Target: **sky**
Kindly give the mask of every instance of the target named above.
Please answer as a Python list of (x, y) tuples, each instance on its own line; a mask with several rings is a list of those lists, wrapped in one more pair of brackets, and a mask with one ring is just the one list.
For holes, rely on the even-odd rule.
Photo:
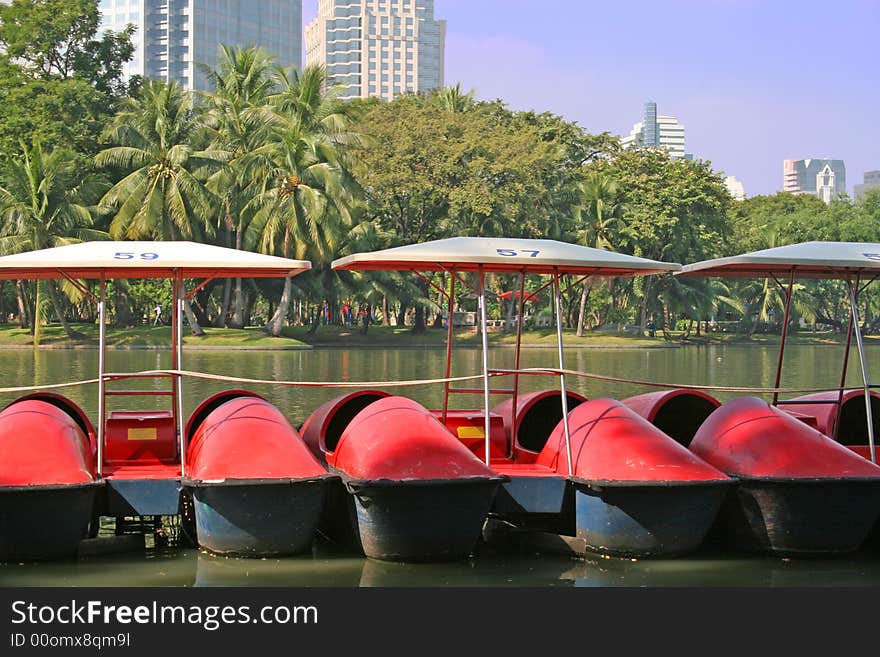
[[(675, 116), (686, 129), (686, 151), (711, 162), (713, 169), (741, 180), (747, 195), (773, 194), (782, 189), (783, 159), (837, 158), (845, 161), (847, 190), (850, 195), (867, 170), (880, 170), (880, 28), (880, 0), (593, 0), (435, 0), (435, 18), (446, 20), (445, 84), (473, 90), (477, 99), (504, 101), (510, 109), (551, 112), (589, 131), (626, 135), (642, 117), (644, 102), (656, 101), (659, 114)], [(303, 25), (317, 14), (317, 0), (303, 0)]]

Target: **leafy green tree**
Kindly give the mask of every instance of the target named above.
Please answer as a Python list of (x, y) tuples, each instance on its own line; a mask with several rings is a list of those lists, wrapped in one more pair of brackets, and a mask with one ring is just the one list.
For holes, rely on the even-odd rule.
[(460, 83), (458, 83), (453, 86), (447, 86), (437, 91), (432, 97), (438, 107), (447, 112), (462, 112), (472, 110), (475, 106), (475, 91), (471, 90), (466, 93), (462, 91)]
[[(579, 241), (588, 246), (599, 249), (614, 250), (622, 223), (620, 217), (624, 208), (618, 202), (618, 184), (615, 179), (601, 173), (591, 172), (586, 174), (583, 181), (578, 184), (579, 201), (574, 208), (575, 225), (583, 226), (578, 233)], [(588, 280), (583, 283), (578, 316), (576, 333), (579, 337), (584, 335), (584, 323), (588, 299), (592, 282)]]
[[(618, 180), (620, 199), (627, 207), (620, 247), (637, 256), (669, 262), (692, 262), (719, 255), (726, 238), (730, 233), (727, 212), (731, 199), (720, 175), (712, 170), (709, 162), (670, 158), (665, 150), (654, 148), (624, 149), (610, 158), (596, 161), (591, 168), (607, 173)], [(638, 323), (643, 331), (650, 311), (661, 311), (662, 301), (658, 296), (656, 276), (647, 276), (638, 281), (635, 291), (638, 296)]]
[[(282, 88), (272, 99), (272, 106), (261, 112), (272, 128), (272, 138), (252, 155), (260, 191), (244, 210), (251, 213), (245, 234), (245, 246), (263, 252), (312, 261), (317, 266), (311, 277), (318, 277), (332, 259), (343, 235), (352, 227), (351, 207), (358, 191), (356, 181), (350, 176), (344, 152), (346, 144), (356, 141), (356, 135), (349, 130), (342, 103), (338, 99), (338, 89), (324, 90), (324, 73), (321, 67), (308, 67), (303, 71), (281, 76)], [(279, 336), (290, 305), (292, 284), (289, 276), (285, 281), (280, 301), (265, 330), (272, 335)]]
[[(94, 228), (96, 209), (93, 204), (102, 191), (103, 186), (82, 163), (74, 158), (71, 152), (60, 148), (46, 151), (37, 143), (29, 146), (22, 143), (20, 154), (11, 159), (4, 168), (0, 188), (0, 254), (8, 254), (61, 246), (82, 241), (106, 239), (107, 234)], [(65, 320), (65, 314), (58, 299), (54, 282), (38, 281), (31, 311), (34, 347), (41, 343), (41, 324), (47, 317), (50, 303), (69, 337), (78, 337)]]
[[(210, 130), (211, 152), (217, 152), (229, 164), (210, 177), (207, 185), (221, 200), (221, 227), (226, 236), (226, 245), (241, 249), (246, 217), (243, 209), (259, 190), (252, 177), (254, 155), (270, 137), (270, 123), (263, 112), (276, 88), (276, 68), (273, 58), (262, 49), (251, 47), (246, 48), (221, 45), (218, 69), (207, 69), (207, 76), (214, 90), (206, 95), (208, 109), (205, 118)], [(232, 304), (233, 311), (228, 326), (241, 329), (245, 323), (245, 296), (241, 278), (236, 278)], [(231, 280), (226, 278), (224, 298), (219, 320), (225, 321), (230, 303)]]
[[(146, 81), (138, 97), (127, 100), (123, 108), (115, 117), (107, 132), (108, 139), (116, 145), (104, 149), (96, 157), (97, 165), (121, 169), (127, 173), (101, 198), (101, 203), (113, 209), (109, 232), (113, 239), (204, 240), (215, 232), (212, 221), (217, 215), (217, 200), (204, 183), (208, 175), (222, 166), (222, 162), (203, 150), (204, 130), (200, 114), (194, 106), (192, 94), (185, 92), (174, 82)], [(192, 333), (199, 335), (203, 333), (188, 302), (184, 304)]]
[(118, 100), (126, 95), (138, 81), (125, 82), (121, 67), (133, 55), (132, 28), (116, 33), (108, 31), (97, 37), (100, 19), (97, 0), (14, 0), (7, 5), (0, 4), (0, 99), (0, 150), (10, 153), (16, 151), (19, 140), (38, 140), (47, 146), (62, 145), (91, 154), (97, 151), (100, 132)]

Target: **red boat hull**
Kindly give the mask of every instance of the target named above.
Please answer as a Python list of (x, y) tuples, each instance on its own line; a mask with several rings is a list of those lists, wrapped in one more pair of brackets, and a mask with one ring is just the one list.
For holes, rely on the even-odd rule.
[(296, 554), (310, 547), (322, 511), (325, 484), (331, 477), (324, 466), (315, 458), (296, 431), (276, 408), (261, 397), (244, 391), (215, 395), (197, 409), (187, 426), (192, 433), (187, 450), (187, 477), (182, 481), (193, 498), (197, 539), (200, 546), (217, 553), (253, 556)]
[[(801, 396), (790, 400), (797, 403), (780, 402), (777, 408), (808, 415), (815, 419), (815, 425), (818, 430), (829, 437), (836, 437), (837, 441), (866, 458), (870, 458), (870, 449), (868, 444), (867, 417), (863, 390), (848, 390), (844, 392), (839, 414), (837, 403), (839, 395), (835, 392), (824, 392)], [(875, 440), (880, 440), (880, 393), (871, 390), (871, 405)], [(880, 451), (875, 444), (875, 452)]]
[(0, 560), (38, 560), (74, 556), (81, 540), (88, 537), (96, 527), (97, 496), (105, 484), (95, 474), (94, 432), (85, 415), (77, 405), (62, 396), (50, 395), (33, 395), (17, 400), (0, 412)]
[(780, 554), (827, 554), (851, 552), (861, 545), (880, 513), (880, 468), (784, 411), (754, 397), (742, 397), (722, 405), (704, 422), (691, 443), (691, 450), (740, 482), (735, 495), (731, 495), (720, 513), (713, 535), (722, 541), (745, 549)]
[[(521, 395), (517, 398), (516, 413), (513, 412), (513, 399), (508, 399), (496, 405), (492, 412), (502, 417), (506, 436), (511, 447), (512, 460), (517, 463), (534, 463), (552, 433), (562, 418), (561, 392), (557, 390), (542, 390)], [(569, 413), (580, 404), (586, 401), (586, 397), (570, 390), (567, 394), (567, 403)]]
[(344, 430), (355, 416), (368, 405), (390, 394), (380, 390), (360, 390), (345, 394), (327, 401), (313, 411), (299, 430), (304, 441), (311, 451), (322, 463), (326, 463), (326, 453), (334, 451)]
[(681, 445), (687, 447), (703, 422), (720, 404), (718, 400), (704, 392), (696, 390), (673, 389), (651, 392), (623, 399), (623, 403), (650, 422)]
[(426, 409), (416, 402), (403, 397), (389, 396), (373, 401), (354, 416), (343, 431), (333, 451), (325, 452), (328, 465), (340, 474), (350, 497), (347, 516), (357, 525), (353, 529), (362, 550), (368, 557), (385, 560), (402, 561), (450, 560), (468, 556), (474, 549), (501, 478), (483, 463)]
[(733, 481), (721, 472), (698, 457), (621, 402), (609, 399), (597, 399), (581, 404), (569, 414), (572, 472), (568, 473), (562, 422), (555, 430), (536, 462), (562, 474), (568, 474), (574, 491), (575, 534), (591, 551), (626, 557), (670, 557), (690, 553), (702, 544)]

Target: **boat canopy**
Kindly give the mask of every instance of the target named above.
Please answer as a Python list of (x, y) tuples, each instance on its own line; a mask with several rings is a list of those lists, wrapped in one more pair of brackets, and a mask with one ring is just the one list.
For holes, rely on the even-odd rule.
[(792, 272), (799, 278), (815, 278), (836, 279), (859, 273), (880, 274), (880, 243), (812, 241), (767, 249), (724, 258), (713, 259), (686, 265), (674, 275), (683, 276), (763, 277)]
[(86, 279), (105, 278), (171, 278), (177, 275), (187, 278), (241, 277), (280, 277), (293, 276), (311, 268), (310, 261), (296, 260), (187, 241), (90, 241), (0, 257), (0, 279), (53, 279), (66, 277)]
[(619, 277), (676, 272), (681, 266), (676, 263), (667, 263), (553, 240), (485, 237), (456, 237), (350, 255), (336, 260), (331, 265), (333, 269), (342, 270), (451, 271), (478, 271), (504, 273), (576, 274)]

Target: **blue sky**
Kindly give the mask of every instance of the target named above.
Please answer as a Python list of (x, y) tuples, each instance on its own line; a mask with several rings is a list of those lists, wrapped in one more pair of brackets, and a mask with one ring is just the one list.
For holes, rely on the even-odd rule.
[[(772, 194), (782, 188), (782, 161), (786, 158), (832, 158), (845, 160), (848, 192), (861, 181), (864, 171), (880, 169), (880, 34), (880, 0), (618, 0), (613, 2), (564, 0), (435, 0), (435, 17), (447, 20), (445, 82), (474, 90), (478, 99), (503, 99), (512, 110), (550, 111), (591, 131), (626, 134), (641, 117), (644, 101), (655, 100), (660, 114), (675, 116), (686, 127), (686, 150), (713, 163), (713, 168), (739, 178), (749, 195)], [(303, 24), (315, 17), (318, 0), (303, 0)]]

